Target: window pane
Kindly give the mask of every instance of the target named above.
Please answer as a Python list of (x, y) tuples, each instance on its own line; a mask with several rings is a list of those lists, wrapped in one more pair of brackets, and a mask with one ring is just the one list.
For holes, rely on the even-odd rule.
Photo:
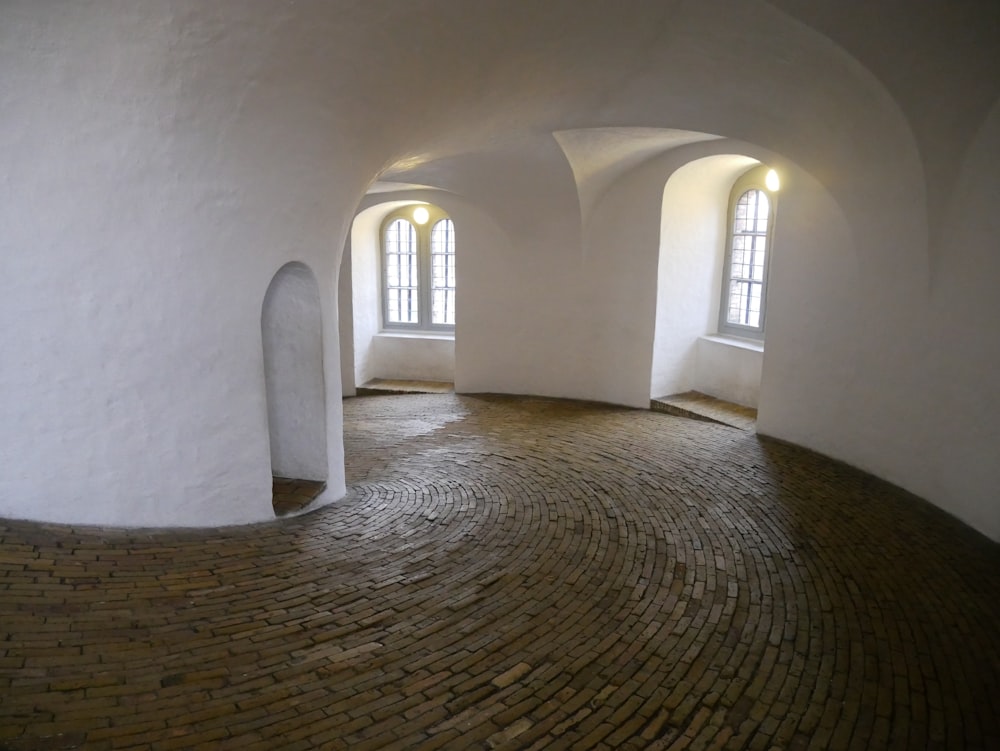
[(742, 233), (746, 231), (747, 221), (749, 206), (746, 193), (737, 201), (734, 225), (734, 233)]
[(455, 321), (454, 308), (455, 295), (453, 290), (435, 290), (433, 293), (433, 307), (435, 319), (434, 323), (441, 324), (454, 325)]
[(745, 306), (745, 284), (737, 281), (731, 281), (729, 287), (729, 302), (727, 314), (727, 319), (728, 323), (738, 325), (743, 323), (741, 312)]
[(431, 233), (431, 293), (432, 323), (440, 325), (455, 325), (455, 239), (453, 222), (449, 219), (442, 219), (433, 226)]
[(754, 231), (760, 233), (766, 233), (769, 214), (769, 201), (766, 195), (763, 191), (755, 190), (753, 193), (755, 194), (756, 208), (755, 214), (756, 218), (756, 223)]
[(385, 237), (385, 276), (386, 314), (388, 323), (417, 323), (419, 319), (418, 266), (416, 231), (412, 224), (402, 219), (397, 219), (387, 227)]
[(750, 284), (750, 291), (748, 308), (746, 312), (746, 324), (755, 327), (759, 326), (761, 303), (761, 297), (762, 285), (758, 284)]
[(726, 314), (725, 319), (728, 324), (757, 328), (760, 324), (763, 300), (763, 288), (770, 203), (766, 194), (761, 190), (749, 189), (742, 194), (735, 205), (730, 248), (728, 294), (725, 306)]
[(399, 287), (399, 260), (397, 255), (388, 255), (386, 259), (387, 266), (386, 273), (388, 286), (393, 287)]

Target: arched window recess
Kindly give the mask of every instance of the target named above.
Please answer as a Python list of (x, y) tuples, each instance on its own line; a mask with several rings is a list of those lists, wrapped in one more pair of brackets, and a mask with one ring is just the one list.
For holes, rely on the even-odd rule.
[(427, 204), (405, 206), (388, 215), (382, 224), (381, 237), (381, 291), (382, 327), (386, 330), (453, 332), (455, 324), (456, 278), (455, 228), (452, 221), (440, 208)]

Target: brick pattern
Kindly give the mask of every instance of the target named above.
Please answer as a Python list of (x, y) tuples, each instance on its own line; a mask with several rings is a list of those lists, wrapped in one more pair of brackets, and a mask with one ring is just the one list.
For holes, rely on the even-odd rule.
[(740, 405), (695, 391), (690, 391), (651, 399), (650, 406), (652, 410), (689, 418), (709, 421), (745, 430), (756, 431), (757, 409)]
[(356, 388), (357, 396), (366, 396), (400, 394), (436, 393), (449, 393), (455, 391), (453, 382), (433, 381), (399, 380), (395, 379), (373, 379)]
[(997, 749), (1000, 741), (1000, 548), (914, 497), (850, 468), (743, 431), (651, 412), (539, 399), (420, 395), (349, 399), (344, 404), (349, 497), (312, 513), (266, 524), (209, 531), (114, 530), (0, 522), (0, 748), (9, 749), (544, 749)]

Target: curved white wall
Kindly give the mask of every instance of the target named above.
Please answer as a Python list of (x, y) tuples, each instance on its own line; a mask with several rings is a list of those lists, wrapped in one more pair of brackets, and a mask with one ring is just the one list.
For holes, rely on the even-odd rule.
[[(67, 522), (135, 526), (232, 524), (272, 518), (270, 457), (261, 336), (261, 303), (276, 268), (300, 259), (314, 268), (323, 300), (335, 300), (333, 284), (345, 223), (378, 162), (365, 147), (346, 151), (331, 141), (335, 103), (315, 95), (316, 80), (287, 35), (307, 44), (317, 25), (292, 18), (277, 26), (260, 23), (259, 11), (241, 3), (151, 5), (107, 2), (43, 3), (14, 1), (0, 4), (0, 166), (0, 449), (0, 515)], [(330, 493), (344, 495), (340, 402), (334, 399), (329, 413)], [(324, 344), (328, 393), (338, 393), (336, 314), (324, 303)]]
[(921, 427), (921, 443), (931, 448), (921, 456), (926, 462), (914, 491), (944, 506), (963, 519), (1000, 541), (1000, 421), (1000, 336), (996, 333), (1000, 315), (1000, 301), (995, 282), (1000, 276), (1000, 256), (997, 239), (1000, 235), (1000, 148), (1000, 100), (982, 123), (961, 164), (936, 253), (937, 265), (928, 294), (917, 299), (925, 305), (920, 321), (926, 336), (913, 342), (918, 348), (916, 367), (924, 395), (919, 405), (920, 421), (910, 420), (908, 425)]

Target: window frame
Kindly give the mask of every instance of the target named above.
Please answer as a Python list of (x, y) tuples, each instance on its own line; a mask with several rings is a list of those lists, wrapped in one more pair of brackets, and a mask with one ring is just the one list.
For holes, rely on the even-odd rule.
[[(437, 324), (432, 322), (433, 282), (433, 265), (431, 253), (431, 232), (440, 221), (447, 220), (452, 221), (452, 234), (455, 234), (454, 222), (448, 214), (438, 207), (424, 203), (413, 203), (396, 209), (384, 217), (379, 230), (379, 287), (381, 330), (396, 333), (404, 332), (444, 334), (454, 334), (455, 324)], [(386, 237), (389, 228), (396, 220), (408, 221), (415, 231), (416, 243), (418, 322), (389, 322), (388, 258)], [(430, 216), (423, 225), (417, 223), (413, 217), (416, 208), (425, 208)], [(453, 262), (457, 262), (457, 253)]]
[[(764, 182), (769, 168), (765, 165), (758, 165), (740, 176), (734, 183), (729, 195), (725, 241), (723, 271), (721, 280), (718, 319), (718, 334), (763, 342), (765, 338), (766, 324), (767, 299), (771, 261), (774, 251), (774, 229), (777, 210), (777, 192), (769, 190)], [(736, 208), (741, 198), (751, 190), (761, 191), (768, 200), (769, 207), (765, 239), (765, 247), (761, 286), (759, 322), (758, 327), (728, 322), (728, 312), (730, 305), (730, 286), (735, 234)]]

